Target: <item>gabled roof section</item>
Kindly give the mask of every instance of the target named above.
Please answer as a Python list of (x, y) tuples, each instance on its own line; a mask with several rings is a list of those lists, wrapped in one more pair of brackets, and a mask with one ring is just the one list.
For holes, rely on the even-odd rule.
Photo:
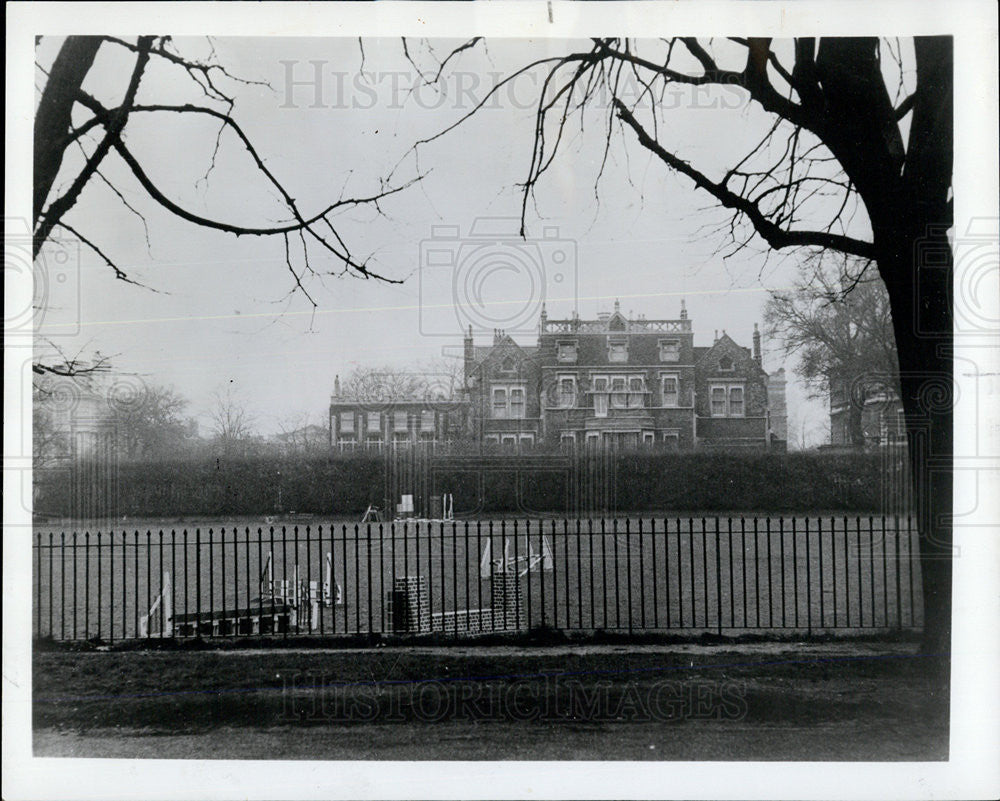
[(766, 374), (753, 358), (751, 350), (736, 343), (724, 330), (718, 340), (711, 347), (694, 347), (694, 356), (696, 364), (703, 368), (711, 370), (712, 366), (725, 356), (733, 360), (734, 366), (739, 365), (741, 369), (752, 368), (764, 375)]
[(509, 335), (503, 332), (492, 346), (478, 346), (474, 348), (473, 354), (475, 362), (472, 370), (478, 370), (488, 362), (511, 358), (517, 364), (533, 358), (538, 350), (537, 346), (521, 346)]
[(607, 321), (607, 328), (609, 332), (627, 332), (629, 329), (629, 321), (616, 308), (616, 310)]

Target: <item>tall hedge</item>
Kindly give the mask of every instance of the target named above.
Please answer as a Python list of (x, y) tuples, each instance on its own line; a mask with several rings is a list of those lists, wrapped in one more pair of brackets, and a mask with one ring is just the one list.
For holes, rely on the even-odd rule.
[[(427, 495), (452, 492), (456, 514), (584, 513), (601, 510), (714, 512), (725, 511), (805, 512), (822, 510), (877, 511), (882, 500), (883, 468), (878, 454), (664, 453), (595, 458), (553, 459), (549, 462), (495, 457), (451, 461), (429, 458), (417, 463), (419, 480), (412, 488), (418, 512), (428, 513)], [(385, 498), (389, 491), (406, 491), (409, 481), (400, 478), (399, 463), (377, 455), (359, 455), (282, 459), (272, 457), (122, 464), (111, 469), (84, 461), (36, 474), (35, 509), (42, 513), (69, 517), (126, 516), (132, 517), (258, 515), (292, 512), (337, 516), (359, 516), (369, 504), (384, 505), (400, 500)], [(406, 475), (414, 475), (412, 462)]]

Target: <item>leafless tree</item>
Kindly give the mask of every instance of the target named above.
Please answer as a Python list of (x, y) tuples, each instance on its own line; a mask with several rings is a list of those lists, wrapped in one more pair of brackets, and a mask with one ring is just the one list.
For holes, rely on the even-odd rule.
[(462, 364), (460, 360), (443, 358), (415, 364), (407, 369), (391, 366), (377, 368), (357, 367), (340, 383), (340, 395), (346, 399), (372, 405), (385, 404), (395, 401), (424, 401), (431, 402), (455, 400), (460, 394), (463, 385)]
[[(234, 76), (215, 60), (203, 61), (184, 57), (169, 36), (141, 36), (131, 40), (110, 36), (69, 36), (50, 66), (37, 65), (41, 86), (34, 126), (34, 187), (33, 196), (34, 256), (53, 237), (69, 235), (97, 254), (119, 280), (133, 281), (107, 251), (76, 226), (71, 214), (86, 186), (98, 181), (108, 188), (130, 212), (142, 216), (101, 170), (112, 156), (124, 163), (145, 195), (167, 212), (194, 225), (238, 236), (273, 237), (283, 241), (285, 262), (295, 289), (315, 305), (302, 278), (319, 271), (337, 274), (349, 272), (362, 277), (397, 281), (374, 270), (371, 259), (356, 257), (336, 223), (336, 214), (352, 207), (369, 206), (381, 211), (380, 202), (408, 187), (413, 181), (392, 185), (384, 181), (368, 195), (336, 198), (322, 208), (306, 211), (295, 201), (295, 191), (276, 177), (239, 122), (235, 110), (236, 101), (227, 86), (254, 83)], [(210, 171), (222, 146), (232, 144), (244, 151), (262, 184), (259, 191), (274, 191), (279, 196), (287, 219), (277, 224), (235, 223), (195, 213), (180, 199), (171, 198), (152, 181), (146, 163), (150, 155), (133, 151), (127, 141), (129, 120), (148, 115), (173, 115), (213, 121), (219, 126)], [(132, 57), (132, 68), (120, 90), (120, 100), (113, 106), (105, 105), (83, 88), (102, 47), (123, 51)], [(189, 79), (193, 98), (184, 103), (141, 102), (142, 80), (154, 62), (162, 63)], [(82, 167), (71, 164), (66, 154), (78, 147), (84, 155)], [(316, 253), (339, 267), (337, 271), (321, 266)], [(82, 110), (88, 116), (76, 123)]]
[[(458, 128), (488, 104), (505, 85), (527, 72), (540, 73), (532, 144), (522, 188), (522, 234), (529, 201), (569, 140), (572, 126), (597, 116), (605, 143), (598, 184), (617, 134), (627, 135), (731, 214), (722, 231), (727, 256), (762, 240), (768, 250), (819, 247), (868, 260), (875, 266), (890, 299), (914, 481), (917, 488), (925, 616), (923, 648), (930, 653), (947, 653), (950, 642), (952, 534), (950, 520), (952, 485), (938, 476), (930, 489), (928, 465), (934, 459), (936, 476), (952, 454), (952, 252), (947, 233), (952, 226), (953, 102), (953, 39), (947, 36), (920, 36), (906, 43), (869, 37), (802, 38), (777, 42), (767, 38), (633, 40), (616, 38), (594, 38), (587, 47), (530, 62), (501, 81), (477, 105), (415, 149)], [(772, 120), (764, 135), (747, 140), (746, 151), (720, 175), (713, 176), (690, 163), (669, 141), (669, 105), (663, 99), (679, 87), (718, 92), (736, 91)], [(465, 42), (423, 73), (432, 84), (480, 41)], [(714, 117), (736, 138), (747, 130), (746, 121), (721, 107)], [(872, 236), (857, 236), (851, 217), (859, 210), (866, 212)], [(925, 269), (924, 255), (932, 254), (934, 269)], [(911, 89), (905, 76), (916, 76)]]
[(170, 387), (143, 383), (141, 389), (125, 403), (114, 404), (113, 415), (109, 420), (109, 426), (113, 428), (119, 452), (124, 459), (141, 459), (160, 458), (179, 455), (193, 439), (193, 423), (184, 414), (190, 402)]
[(327, 453), (329, 446), (329, 429), (328, 425), (312, 422), (312, 415), (305, 413), (287, 417), (279, 422), (280, 431), (274, 438), (286, 455), (295, 456), (306, 456)]
[(246, 454), (255, 434), (255, 418), (247, 409), (238, 394), (231, 386), (213, 393), (213, 404), (209, 412), (213, 437), (227, 455)]
[(853, 257), (818, 250), (805, 262), (803, 271), (792, 290), (771, 292), (764, 311), (765, 331), (779, 346), (786, 356), (797, 356), (799, 361), (797, 370), (815, 399), (829, 400), (831, 392), (843, 394), (848, 410), (848, 427), (852, 445), (861, 448), (865, 443), (861, 413), (868, 398), (886, 393), (899, 397), (898, 362), (888, 297), (883, 284), (874, 273), (866, 274), (866, 263)]

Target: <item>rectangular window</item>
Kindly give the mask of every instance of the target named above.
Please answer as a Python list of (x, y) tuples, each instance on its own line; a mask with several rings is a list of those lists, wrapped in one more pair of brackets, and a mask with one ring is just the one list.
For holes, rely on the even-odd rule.
[(493, 388), (493, 417), (498, 419), (507, 418), (507, 393), (505, 388)]
[(745, 407), (744, 388), (742, 384), (713, 384), (710, 389), (711, 395), (711, 417), (745, 417)]
[(645, 380), (640, 376), (630, 376), (628, 382), (629, 392), (627, 402), (628, 408), (643, 408), (645, 405)]
[(644, 431), (643, 434), (643, 445), (649, 447), (653, 446), (655, 441), (655, 437), (654, 432), (650, 431)]
[(711, 389), (711, 416), (716, 417), (722, 417), (726, 416), (726, 410), (727, 406), (726, 399), (726, 388), (723, 386), (713, 386)]
[(534, 434), (529, 433), (527, 434), (520, 434), (520, 444), (522, 449), (529, 448), (534, 445)]
[(408, 421), (407, 412), (403, 411), (397, 411), (393, 413), (393, 427), (395, 432), (406, 432), (408, 429)]
[(435, 429), (435, 416), (433, 410), (423, 410), (421, 413), (420, 427), (422, 432), (433, 432)]
[(679, 434), (675, 431), (668, 431), (663, 434), (664, 444), (667, 450), (675, 451), (679, 449)]
[(627, 339), (613, 339), (609, 341), (609, 353), (608, 357), (610, 362), (617, 363), (623, 363), (628, 361), (628, 343)]
[(573, 408), (576, 404), (576, 381), (575, 377), (569, 376), (563, 376), (558, 379), (558, 394), (557, 401), (559, 406), (565, 408)]
[(560, 433), (560, 444), (561, 448), (564, 452), (571, 453), (575, 451), (576, 437), (575, 432), (569, 431), (570, 432), (564, 431)]
[(517, 435), (501, 435), (501, 450), (513, 452), (517, 450)]
[(514, 419), (523, 419), (525, 416), (525, 394), (523, 388), (516, 387), (510, 389), (509, 397), (510, 399), (510, 417)]
[(596, 417), (606, 417), (608, 408), (608, 394), (609, 384), (607, 376), (592, 376), (593, 398), (593, 405)]
[(744, 401), (743, 388), (738, 386), (730, 387), (729, 394), (729, 416), (734, 417), (740, 417), (744, 416)]
[(616, 376), (611, 378), (611, 389), (610, 406), (613, 408), (626, 408), (628, 401), (628, 394), (626, 390), (627, 385), (625, 376)]
[(662, 405), (665, 407), (677, 407), (679, 402), (679, 380), (677, 376), (662, 376)]
[(355, 417), (354, 412), (342, 412), (339, 417), (340, 421), (340, 430), (342, 434), (350, 433), (353, 434), (355, 429)]
[(575, 363), (577, 360), (577, 343), (574, 341), (562, 341), (557, 344), (557, 361), (563, 363)]
[(661, 339), (659, 342), (659, 354), (661, 362), (678, 362), (680, 354), (680, 341), (676, 339)]
[(367, 412), (367, 429), (370, 436), (381, 434), (381, 412)]

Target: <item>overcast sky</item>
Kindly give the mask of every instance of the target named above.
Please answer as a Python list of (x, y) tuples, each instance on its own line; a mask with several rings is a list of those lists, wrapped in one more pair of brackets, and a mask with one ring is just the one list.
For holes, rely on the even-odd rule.
[[(531, 345), (542, 298), (550, 317), (593, 316), (620, 298), (623, 311), (652, 318), (675, 318), (685, 298), (698, 344), (709, 344), (718, 328), (748, 347), (769, 289), (787, 286), (797, 270), (797, 259), (773, 254), (767, 262), (761, 241), (725, 261), (719, 252), (725, 241), (714, 229), (728, 216), (638, 145), (631, 134), (613, 133), (607, 164), (594, 197), (604, 141), (603, 115), (596, 106), (582, 133), (575, 123), (528, 211), (529, 238), (473, 255), (457, 240), (442, 241), (440, 225), (467, 235), (478, 218), (517, 218), (531, 149), (539, 72), (524, 76), (462, 126), (412, 154), (411, 145), (457, 121), (498, 80), (529, 61), (575, 47), (564, 41), (495, 40), (462, 54), (440, 93), (426, 87), (410, 92), (420, 81), (397, 39), (365, 40), (363, 54), (356, 39), (213, 39), (215, 58), (234, 75), (271, 86), (218, 81), (236, 100), (234, 116), (304, 212), (316, 211), (341, 196), (372, 194), (387, 177), (399, 184), (423, 172), (423, 181), (382, 202), (382, 215), (367, 207), (338, 216), (338, 231), (358, 258), (372, 256), (372, 268), (402, 284), (333, 276), (302, 278), (317, 307), (294, 289), (281, 238), (243, 238), (199, 228), (173, 217), (148, 200), (117, 156), (108, 156), (101, 172), (146, 219), (146, 227), (102, 181), (92, 180), (66, 219), (149, 290), (118, 281), (94, 253), (80, 249), (78, 274), (50, 284), (43, 329), (69, 353), (98, 351), (114, 357), (114, 367), (178, 389), (203, 421), (214, 391), (231, 383), (267, 433), (302, 415), (323, 420), (334, 379), (360, 365), (405, 365), (459, 352), (462, 326), (473, 323), (479, 342), (489, 341), (492, 327), (511, 327), (517, 341)], [(276, 196), (233, 136), (224, 134), (210, 174), (216, 126), (190, 115), (151, 114), (129, 119), (126, 141), (164, 193), (195, 213), (242, 225), (269, 225), (286, 217)], [(712, 95), (691, 91), (670, 96), (660, 139), (681, 156), (716, 177), (760, 138), (771, 120), (730, 88)], [(138, 102), (205, 102), (183, 71), (154, 60), (141, 84)], [(107, 103), (119, 103), (133, 60), (106, 43), (84, 87)], [(802, 387), (791, 386), (790, 413), (822, 420), (825, 406), (806, 403)], [(193, 57), (209, 57), (207, 40), (180, 39), (176, 49)], [(38, 49), (39, 64), (50, 65), (61, 40), (44, 39)], [(314, 248), (310, 264), (319, 273), (343, 268)], [(413, 59), (429, 69), (435, 60), (427, 48), (411, 40)], [(429, 251), (456, 253), (454, 267), (429, 264)], [(781, 367), (781, 357), (765, 342), (765, 369)], [(62, 186), (80, 164), (77, 154), (61, 175)], [(433, 42), (438, 57), (456, 43)], [(293, 264), (301, 270), (301, 254), (293, 250)]]

